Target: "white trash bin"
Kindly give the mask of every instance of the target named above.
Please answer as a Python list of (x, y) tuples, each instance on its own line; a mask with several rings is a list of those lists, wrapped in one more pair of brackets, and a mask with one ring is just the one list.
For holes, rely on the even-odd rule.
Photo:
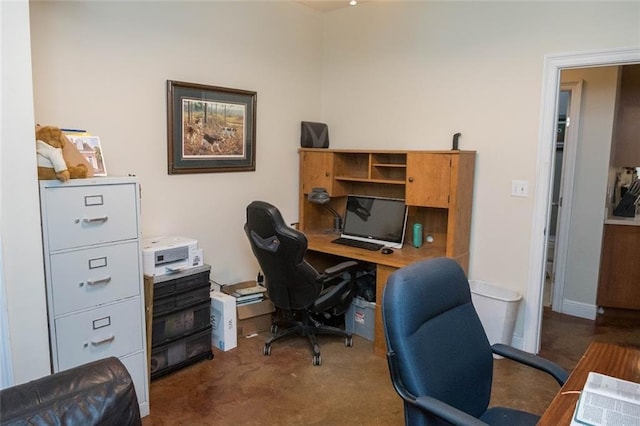
[(486, 282), (474, 280), (469, 280), (470, 285), (472, 302), (476, 310), (481, 321), (490, 344), (498, 343), (511, 344), (519, 304), (522, 297), (517, 292), (494, 285)]

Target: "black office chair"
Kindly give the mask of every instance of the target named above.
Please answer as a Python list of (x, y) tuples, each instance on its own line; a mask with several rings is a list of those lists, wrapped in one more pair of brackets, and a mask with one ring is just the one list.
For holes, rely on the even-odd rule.
[(393, 386), (404, 401), (405, 420), (407, 425), (439, 425), (443, 424), (464, 425), (535, 425), (539, 419), (537, 415), (512, 409), (499, 407), (488, 408), (491, 393), (493, 370), (493, 353), (509, 358), (548, 373), (562, 386), (569, 374), (556, 364), (537, 356), (503, 344), (490, 345), (480, 320), (472, 303), (469, 284), (464, 272), (453, 259), (438, 258), (418, 262), (395, 271), (389, 278), (383, 294), (382, 311), (386, 337), (388, 362)]
[(307, 240), (304, 234), (286, 225), (278, 209), (269, 203), (254, 200), (247, 208), (247, 221), (244, 228), (251, 245), (252, 250), (263, 272), (269, 297), (274, 304), (287, 318), (272, 325), (273, 336), (267, 340), (263, 349), (263, 355), (270, 355), (272, 342), (296, 334), (308, 337), (313, 353), (313, 365), (321, 365), (320, 347), (317, 342), (316, 334), (331, 334), (345, 337), (345, 346), (350, 347), (353, 343), (351, 334), (342, 329), (323, 324), (323, 320), (327, 320), (343, 314), (348, 308), (355, 293), (355, 275), (358, 263), (354, 261), (343, 262), (320, 273), (304, 260), (307, 247)]

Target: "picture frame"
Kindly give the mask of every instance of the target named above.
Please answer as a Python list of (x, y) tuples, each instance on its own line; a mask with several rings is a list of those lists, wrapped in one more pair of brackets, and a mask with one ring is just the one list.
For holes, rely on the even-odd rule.
[(205, 85), (171, 80), (167, 80), (168, 140), (168, 174), (177, 174), (255, 171), (256, 163), (255, 153), (256, 147), (256, 115), (257, 93), (252, 91)]
[(104, 156), (99, 137), (86, 134), (79, 135), (64, 133), (67, 138), (84, 158), (92, 169), (92, 176), (107, 176), (106, 164), (104, 158)]

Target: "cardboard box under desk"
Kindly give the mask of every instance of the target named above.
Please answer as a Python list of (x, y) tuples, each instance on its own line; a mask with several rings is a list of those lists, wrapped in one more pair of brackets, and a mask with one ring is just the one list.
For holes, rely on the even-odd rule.
[[(260, 302), (243, 305), (237, 307), (237, 328), (238, 336), (246, 336), (263, 332), (269, 331), (271, 327), (272, 315), (275, 310), (273, 303), (267, 299), (265, 294), (265, 300)], [(222, 291), (228, 294), (232, 294), (237, 290), (243, 288), (252, 287), (257, 285), (256, 281), (247, 281), (234, 284), (222, 286)]]

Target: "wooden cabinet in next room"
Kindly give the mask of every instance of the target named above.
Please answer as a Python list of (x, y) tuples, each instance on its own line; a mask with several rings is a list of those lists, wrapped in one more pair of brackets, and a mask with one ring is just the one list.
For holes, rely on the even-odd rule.
[(597, 305), (606, 308), (632, 309), (640, 310), (640, 262), (638, 262), (638, 253), (640, 253), (640, 226), (605, 224), (600, 271), (597, 296)]

